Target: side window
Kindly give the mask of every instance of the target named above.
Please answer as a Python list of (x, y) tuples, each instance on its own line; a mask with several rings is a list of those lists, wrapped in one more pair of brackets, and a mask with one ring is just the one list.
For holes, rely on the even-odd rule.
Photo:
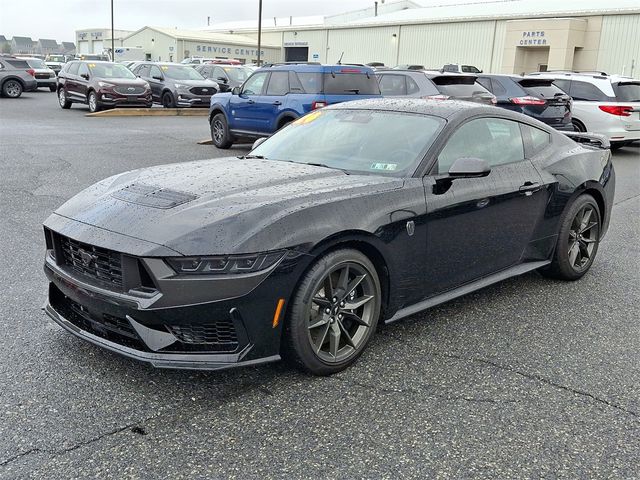
[(493, 93), (493, 88), (491, 84), (491, 79), (487, 77), (477, 77), (477, 82), (488, 90)]
[(89, 75), (89, 71), (88, 67), (86, 63), (81, 63), (78, 70), (78, 75), (82, 76), (83, 75)]
[(138, 71), (138, 75), (142, 76), (143, 77), (149, 77), (150, 70), (150, 66), (148, 65), (143, 65), (139, 67)]
[(218, 80), (222, 78), (224, 78), (226, 79), (227, 77), (224, 71), (221, 67), (215, 67), (213, 70), (212, 76), (211, 76), (214, 80)]
[(383, 95), (393, 96), (397, 95), (399, 96), (407, 94), (407, 90), (406, 86), (405, 77), (402, 75), (386, 74), (388, 75), (383, 75), (380, 81), (380, 90)]
[[(496, 96), (501, 95), (506, 95), (507, 91), (505, 87), (503, 85), (501, 81), (496, 78), (491, 78), (492, 89), (489, 90)], [(504, 80), (508, 82), (510, 80)]]
[(411, 77), (407, 76), (406, 78), (405, 76), (406, 82), (407, 94), (410, 95), (418, 93), (420, 90), (419, 86), (417, 84)]
[(264, 86), (268, 73), (269, 72), (261, 72), (253, 75), (246, 81), (243, 87), (242, 92), (243, 94), (252, 95), (261, 95), (263, 91)]
[(289, 76), (288, 72), (273, 72), (270, 77), (269, 82), (267, 89), (267, 95), (279, 96), (288, 94), (289, 90)]
[(79, 64), (78, 62), (72, 62), (68, 68), (68, 73), (72, 75), (76, 75), (78, 74)]
[(522, 124), (522, 127), (529, 135), (532, 150), (531, 155), (535, 155), (543, 150), (550, 144), (551, 138), (550, 134), (540, 129), (527, 125)]
[(157, 77), (161, 79), (164, 78), (160, 69), (157, 65), (154, 65), (150, 66), (150, 72), (149, 76), (152, 78)]
[(566, 93), (569, 93), (570, 89), (571, 81), (569, 80), (557, 79), (559, 80), (554, 80), (553, 82), (555, 85)]
[(496, 118), (480, 118), (465, 123), (452, 135), (438, 157), (438, 174), (446, 173), (457, 158), (474, 157), (485, 160), (491, 167), (524, 160), (524, 147), (519, 124), (513, 121)]
[(570, 94), (575, 100), (592, 101), (607, 101), (608, 97), (599, 89), (595, 86), (589, 83), (574, 80), (571, 84), (570, 90)]
[(301, 82), (296, 73), (292, 71), (289, 72), (289, 76), (290, 92), (293, 93), (305, 93)]

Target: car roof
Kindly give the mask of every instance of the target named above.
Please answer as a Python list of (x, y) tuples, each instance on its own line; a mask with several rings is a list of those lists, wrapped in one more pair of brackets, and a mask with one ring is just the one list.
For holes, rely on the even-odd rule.
[(261, 70), (290, 70), (298, 72), (321, 73), (368, 73), (373, 76), (374, 71), (371, 67), (359, 65), (341, 64), (320, 64), (298, 63), (286, 63), (284, 64), (277, 64), (261, 67)]
[(345, 109), (380, 110), (394, 112), (412, 113), (436, 116), (448, 119), (460, 115), (466, 115), (482, 113), (499, 114), (507, 113), (507, 115), (513, 112), (502, 109), (498, 109), (494, 106), (455, 100), (430, 100), (410, 98), (377, 98), (373, 99), (356, 100), (332, 105), (324, 108), (329, 109)]

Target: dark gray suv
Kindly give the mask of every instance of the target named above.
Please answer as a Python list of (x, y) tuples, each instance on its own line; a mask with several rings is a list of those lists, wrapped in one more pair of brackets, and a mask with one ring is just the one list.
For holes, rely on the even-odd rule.
[(35, 72), (25, 60), (18, 59), (12, 56), (2, 55), (0, 58), (0, 94), (5, 97), (12, 98), (16, 98), (20, 97), (23, 91), (33, 91), (37, 90), (37, 82), (35, 78)]
[(144, 62), (135, 66), (132, 70), (134, 74), (147, 81), (151, 87), (153, 96), (153, 102), (161, 104), (167, 108), (199, 106), (204, 107), (209, 107), (211, 95), (218, 93), (219, 87), (216, 82), (206, 79), (192, 67), (173, 63), (162, 63)]

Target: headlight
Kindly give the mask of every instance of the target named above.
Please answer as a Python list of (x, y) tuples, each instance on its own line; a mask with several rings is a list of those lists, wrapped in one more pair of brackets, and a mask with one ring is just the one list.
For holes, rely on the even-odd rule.
[(150, 90), (151, 88), (149, 84), (147, 83), (146, 82), (143, 86), (145, 90)]
[(99, 80), (98, 85), (103, 88), (109, 87), (113, 87), (116, 85), (106, 82), (100, 81)]
[(189, 89), (190, 87), (189, 85), (176, 83), (175, 85), (177, 89)]
[(283, 251), (244, 255), (217, 256), (207, 257), (183, 257), (167, 258), (166, 262), (179, 274), (213, 275), (224, 274), (233, 274), (250, 273), (268, 269), (280, 261), (287, 254)]

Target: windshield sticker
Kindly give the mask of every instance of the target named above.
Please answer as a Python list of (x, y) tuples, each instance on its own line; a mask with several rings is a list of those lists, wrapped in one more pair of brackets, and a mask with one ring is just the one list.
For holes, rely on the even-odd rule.
[(372, 170), (378, 170), (395, 171), (397, 167), (397, 164), (393, 163), (373, 163), (370, 168)]
[(96, 66), (96, 64), (92, 64), (94, 63), (87, 65), (91, 68), (95, 68)]
[(168, 70), (169, 67), (167, 66), (161, 66), (162, 70), (166, 70), (164, 71)]
[(293, 122), (294, 125), (302, 125), (307, 124), (312, 122), (322, 115), (322, 113), (319, 109)]

